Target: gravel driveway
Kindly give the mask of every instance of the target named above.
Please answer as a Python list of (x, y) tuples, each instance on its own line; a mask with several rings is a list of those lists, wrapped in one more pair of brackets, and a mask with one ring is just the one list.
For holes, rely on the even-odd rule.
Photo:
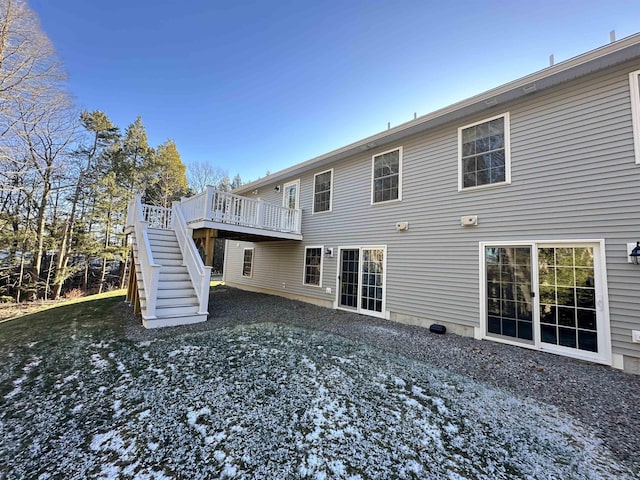
[[(636, 472), (640, 472), (640, 457), (637, 450), (640, 439), (640, 376), (631, 375), (608, 367), (515, 347), (448, 334), (436, 335), (423, 328), (404, 325), (380, 319), (320, 307), (279, 297), (247, 292), (221, 285), (212, 289), (209, 321), (200, 324), (156, 330), (143, 330), (133, 318), (128, 324), (126, 335), (133, 340), (146, 340), (190, 332), (195, 332), (260, 323), (274, 323), (331, 333), (386, 351), (457, 373), (492, 387), (497, 387), (524, 400), (531, 399), (553, 406), (590, 428), (591, 432), (610, 450), (616, 459)], [(123, 308), (123, 315), (131, 316), (130, 311)]]

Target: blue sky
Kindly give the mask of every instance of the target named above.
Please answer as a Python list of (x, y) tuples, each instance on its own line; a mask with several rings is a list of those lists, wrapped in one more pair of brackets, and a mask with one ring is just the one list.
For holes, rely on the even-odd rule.
[(640, 31), (640, 0), (486, 0), (482, 1), (380, 0), (248, 0), (244, 1), (180, 0), (28, 0), (65, 63), (70, 79), (70, 88), (80, 108), (103, 110), (122, 130), (141, 114), (151, 145), (156, 146), (169, 138), (175, 141), (184, 162), (207, 161), (249, 181), (322, 154), (386, 129), (388, 121), (394, 126), (447, 105), (548, 66), (549, 55), (554, 53), (556, 63), (608, 43), (610, 30), (615, 29), (618, 39)]

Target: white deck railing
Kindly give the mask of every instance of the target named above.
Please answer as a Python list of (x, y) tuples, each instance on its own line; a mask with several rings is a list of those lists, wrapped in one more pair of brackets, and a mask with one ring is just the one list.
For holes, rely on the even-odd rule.
[(180, 206), (180, 202), (174, 202), (172, 209), (172, 223), (183, 257), (183, 262), (187, 269), (199, 302), (199, 309), (198, 314), (207, 314), (209, 297), (211, 271), (212, 267), (205, 266), (203, 261), (192, 239), (193, 231), (188, 227), (181, 210)]
[(133, 227), (137, 244), (140, 263), (140, 269), (145, 295), (145, 306), (144, 313), (146, 319), (154, 319), (156, 307), (156, 294), (158, 287), (159, 274), (161, 266), (155, 263), (151, 249), (147, 230), (151, 223), (146, 218), (140, 196), (137, 196), (129, 202), (128, 215), (127, 214), (128, 226)]
[(212, 187), (207, 187), (206, 191), (193, 197), (181, 200), (182, 208), (187, 224), (202, 220), (257, 228), (289, 233), (301, 233), (301, 211), (297, 209), (292, 209), (267, 203), (260, 199), (254, 199), (216, 190)]

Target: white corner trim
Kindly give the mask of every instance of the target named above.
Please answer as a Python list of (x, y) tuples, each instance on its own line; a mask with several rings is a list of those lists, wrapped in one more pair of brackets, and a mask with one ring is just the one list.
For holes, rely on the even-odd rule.
[(632, 116), (635, 157), (635, 163), (640, 165), (640, 70), (629, 73), (630, 91), (630, 96)]

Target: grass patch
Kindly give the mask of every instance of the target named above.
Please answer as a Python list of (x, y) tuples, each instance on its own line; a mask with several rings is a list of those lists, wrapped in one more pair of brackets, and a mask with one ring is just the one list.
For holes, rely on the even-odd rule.
[(124, 338), (123, 296), (113, 293), (73, 301), (0, 325), (0, 478), (94, 478), (115, 479), (302, 478), (360, 480), (369, 478), (532, 479), (567, 478), (586, 479), (633, 478), (587, 430), (551, 407), (518, 398), (465, 377), (330, 334), (275, 324), (244, 325), (139, 341)]
[(0, 304), (0, 323), (54, 308), (85, 302), (89, 302), (106, 298), (119, 297), (125, 295), (125, 289), (120, 289), (100, 294), (85, 296), (72, 299), (48, 300), (39, 300), (34, 302), (12, 303), (6, 303)]

